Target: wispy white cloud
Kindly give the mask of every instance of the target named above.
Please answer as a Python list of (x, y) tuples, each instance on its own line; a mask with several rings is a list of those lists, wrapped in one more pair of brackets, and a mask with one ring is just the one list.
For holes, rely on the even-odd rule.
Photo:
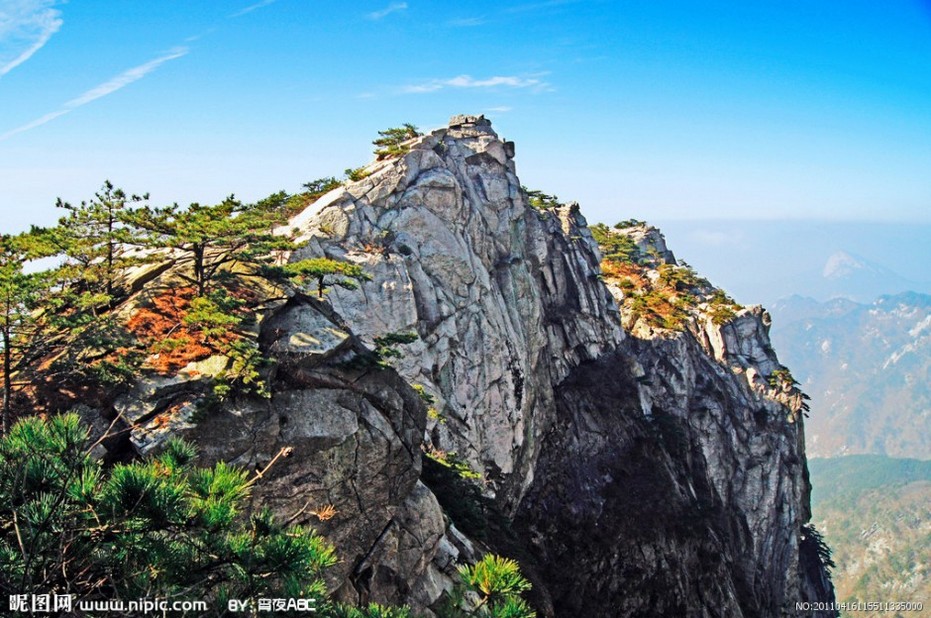
[(469, 18), (461, 18), (449, 20), (446, 24), (453, 27), (474, 27), (482, 25), (486, 23), (486, 19), (479, 17), (473, 17)]
[(262, 0), (257, 2), (231, 14), (227, 17), (232, 18), (236, 18), (245, 15), (254, 11), (270, 5), (276, 2), (278, 0)]
[(409, 5), (405, 2), (393, 2), (383, 9), (366, 14), (366, 18), (372, 20), (379, 20), (395, 12), (406, 10)]
[(184, 39), (184, 43), (191, 43), (196, 42), (209, 35), (217, 31), (217, 27), (211, 27), (200, 33), (189, 36)]
[(402, 88), (402, 92), (407, 94), (428, 93), (450, 88), (461, 89), (490, 88), (527, 88), (539, 91), (549, 89), (549, 84), (537, 77), (505, 76), (495, 76), (484, 79), (476, 79), (468, 75), (462, 75), (446, 79), (436, 79), (418, 84), (409, 85)]
[(171, 50), (160, 56), (146, 63), (130, 69), (68, 101), (62, 105), (60, 109), (49, 113), (35, 120), (0, 135), (0, 142), (13, 136), (43, 125), (75, 109), (119, 90), (149, 74), (163, 64), (171, 60), (182, 57), (188, 53), (188, 48), (180, 47)]
[(60, 11), (53, 8), (55, 0), (5, 0), (0, 6), (0, 77), (25, 62), (44, 46), (61, 27), (63, 23)]
[(165, 54), (146, 63), (130, 69), (88, 91), (66, 103), (64, 107), (70, 109), (76, 108), (114, 92), (142, 78), (166, 62), (186, 55), (189, 50), (183, 46), (169, 51)]
[(490, 107), (486, 109), (487, 112), (494, 113), (505, 113), (513, 110), (513, 108), (509, 106), (496, 106), (494, 107)]
[(58, 117), (63, 115), (69, 112), (69, 109), (62, 109), (46, 114), (39, 118), (17, 128), (9, 131), (0, 136), (0, 141), (3, 141), (12, 136), (43, 125)]

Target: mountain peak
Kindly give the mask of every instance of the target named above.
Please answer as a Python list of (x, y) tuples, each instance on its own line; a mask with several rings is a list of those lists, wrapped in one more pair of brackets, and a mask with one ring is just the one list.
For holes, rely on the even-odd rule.
[(448, 125), (448, 129), (476, 129), (488, 133), (495, 134), (491, 127), (491, 121), (487, 119), (484, 115), (477, 115), (460, 114), (451, 116)]
[(879, 266), (871, 263), (863, 258), (854, 255), (845, 251), (841, 250), (828, 257), (823, 268), (822, 273), (823, 277), (830, 279), (840, 279), (849, 277), (857, 273), (868, 272), (879, 272), (886, 270)]

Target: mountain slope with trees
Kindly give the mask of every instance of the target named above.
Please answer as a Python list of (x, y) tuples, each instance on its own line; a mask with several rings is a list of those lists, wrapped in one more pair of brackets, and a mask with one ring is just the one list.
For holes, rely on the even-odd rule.
[(928, 572), (931, 554), (931, 461), (894, 459), (878, 455), (852, 455), (843, 457), (810, 460), (810, 469), (813, 487), (812, 498), (813, 520), (832, 549), (835, 565), (832, 574), (838, 601), (927, 601), (931, 592), (931, 576)]

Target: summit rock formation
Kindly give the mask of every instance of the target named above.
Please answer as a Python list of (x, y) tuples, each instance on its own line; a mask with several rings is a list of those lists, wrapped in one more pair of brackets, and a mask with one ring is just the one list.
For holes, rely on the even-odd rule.
[[(801, 393), (780, 377), (782, 369), (768, 339), (769, 315), (759, 307), (739, 308), (722, 320), (697, 303), (676, 330), (625, 319), (624, 289), (604, 281), (599, 248), (577, 204), (534, 205), (516, 175), (514, 143), (501, 140), (482, 116), (455, 116), (447, 127), (409, 141), (408, 153), (367, 166), (364, 178), (330, 191), (289, 222), (308, 243), (290, 258), (328, 257), (358, 263), (371, 278), (356, 289), (331, 289), (325, 302), (299, 294), (268, 307), (256, 326), (263, 352), (277, 361), (270, 401), (237, 401), (200, 420), (190, 415), (154, 422), (164, 409), (181, 410), (198, 396), (195, 384), (211, 372), (207, 362), (176, 378), (146, 378), (118, 402), (117, 409), (134, 422), (133, 443), (138, 450), (156, 448), (165, 435), (181, 434), (199, 443), (204, 460), (222, 459), (260, 469), (286, 447), (293, 449), (256, 489), (255, 499), (294, 521), (312, 523), (335, 544), (342, 563), (332, 572), (331, 587), (345, 600), (407, 603), (419, 614), (431, 617), (454, 582), (457, 565), (491, 551), (517, 558), (535, 587), (531, 599), (541, 616), (797, 616), (796, 602), (831, 600), (833, 592), (807, 525), (810, 518)], [(655, 256), (644, 277), (656, 277), (662, 265), (677, 265), (657, 230), (642, 226), (629, 231), (640, 252)], [(415, 333), (391, 367), (360, 361), (388, 333)], [(326, 504), (329, 516), (313, 518)]]

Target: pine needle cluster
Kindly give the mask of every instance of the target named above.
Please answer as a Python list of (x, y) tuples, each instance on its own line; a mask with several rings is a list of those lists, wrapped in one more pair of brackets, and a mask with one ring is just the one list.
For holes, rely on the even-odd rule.
[(46, 420), (31, 418), (20, 420), (0, 442), (0, 594), (71, 594), (82, 600), (122, 598), (207, 599), (223, 609), (228, 598), (282, 597), (315, 598), (323, 606), (325, 599), (322, 572), (337, 562), (333, 548), (311, 529), (282, 526), (267, 510), (247, 516), (251, 483), (246, 472), (221, 462), (209, 469), (194, 466), (196, 452), (191, 445), (173, 439), (159, 456), (144, 461), (118, 465), (109, 470), (88, 454), (88, 434), (75, 415), (62, 415)]

